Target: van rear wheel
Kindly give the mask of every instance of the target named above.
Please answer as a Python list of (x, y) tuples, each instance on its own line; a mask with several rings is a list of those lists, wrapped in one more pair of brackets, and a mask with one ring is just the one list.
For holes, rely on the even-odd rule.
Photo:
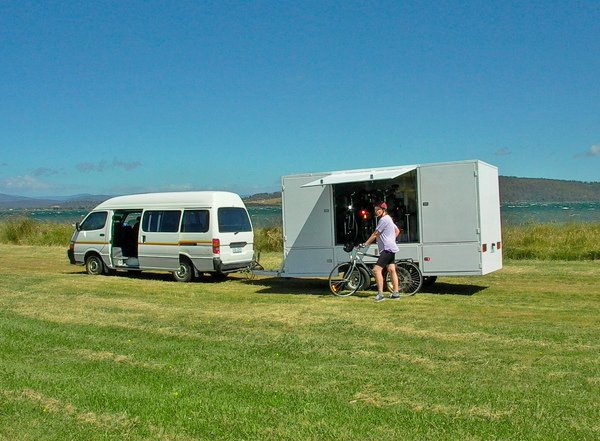
[(182, 260), (180, 263), (179, 268), (173, 272), (174, 279), (178, 282), (190, 282), (193, 278), (193, 270), (192, 266), (188, 261)]
[(89, 255), (85, 261), (86, 271), (89, 275), (101, 275), (104, 271), (104, 265), (102, 260), (100, 256), (94, 255)]

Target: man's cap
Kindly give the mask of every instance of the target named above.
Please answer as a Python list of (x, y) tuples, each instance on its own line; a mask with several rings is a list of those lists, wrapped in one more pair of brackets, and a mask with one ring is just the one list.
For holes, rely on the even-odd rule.
[(382, 210), (387, 210), (388, 207), (386, 203), (384, 202), (382, 202), (375, 205), (375, 209), (376, 208), (378, 207), (384, 209)]

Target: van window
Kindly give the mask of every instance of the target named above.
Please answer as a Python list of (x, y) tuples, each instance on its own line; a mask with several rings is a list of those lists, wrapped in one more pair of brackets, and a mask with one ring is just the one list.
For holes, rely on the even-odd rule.
[(97, 230), (104, 228), (107, 218), (107, 214), (106, 210), (101, 212), (94, 212), (90, 213), (80, 226), (80, 230), (84, 231), (88, 231)]
[(248, 232), (252, 231), (251, 223), (250, 222), (247, 211), (243, 208), (239, 207), (223, 207), (218, 209), (219, 232)]
[(179, 223), (181, 212), (173, 210), (153, 210), (144, 212), (142, 223), (142, 230), (146, 232), (177, 232), (179, 227)]
[(184, 210), (181, 232), (207, 232), (209, 229), (209, 210)]

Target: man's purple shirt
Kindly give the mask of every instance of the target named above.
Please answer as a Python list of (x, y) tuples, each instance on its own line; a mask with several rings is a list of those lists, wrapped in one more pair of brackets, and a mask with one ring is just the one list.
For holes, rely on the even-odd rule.
[(396, 227), (390, 215), (385, 215), (379, 219), (376, 229), (380, 234), (377, 238), (377, 243), (380, 254), (383, 251), (388, 251), (394, 253), (400, 251), (396, 244)]

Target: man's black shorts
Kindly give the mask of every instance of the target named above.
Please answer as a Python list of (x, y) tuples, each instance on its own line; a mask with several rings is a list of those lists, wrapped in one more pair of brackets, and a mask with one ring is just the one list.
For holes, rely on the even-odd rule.
[(395, 259), (395, 253), (388, 251), (382, 251), (377, 261), (376, 265), (382, 268), (385, 268), (390, 264), (394, 263)]

